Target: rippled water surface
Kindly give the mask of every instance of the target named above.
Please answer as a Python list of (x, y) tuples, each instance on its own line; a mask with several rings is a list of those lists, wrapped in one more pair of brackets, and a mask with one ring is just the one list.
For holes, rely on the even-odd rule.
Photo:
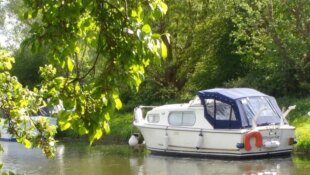
[(28, 150), (18, 143), (8, 142), (1, 142), (5, 152), (1, 153), (0, 158), (4, 164), (3, 169), (21, 173), (25, 173), (31, 175), (50, 175), (54, 174), (69, 175), (83, 174), (92, 175), (125, 175), (129, 174), (136, 175), (214, 175), (222, 174), (235, 175), (241, 174), (252, 175), (256, 174), (259, 175), (310, 175), (310, 157), (301, 157), (295, 156), (284, 158), (274, 158), (254, 160), (245, 160), (239, 161), (189, 158), (171, 157), (137, 154), (131, 154), (127, 146), (111, 146), (97, 145), (90, 147), (84, 143), (73, 143), (59, 144), (57, 148), (57, 154), (55, 158), (51, 160), (46, 159), (42, 154), (40, 150)]

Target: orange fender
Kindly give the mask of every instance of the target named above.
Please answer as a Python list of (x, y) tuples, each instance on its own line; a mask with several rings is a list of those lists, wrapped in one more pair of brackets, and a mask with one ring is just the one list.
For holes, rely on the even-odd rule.
[(262, 136), (260, 132), (258, 131), (253, 130), (249, 132), (244, 135), (244, 147), (246, 151), (250, 151), (252, 147), (251, 148), (250, 140), (253, 136), (256, 140), (256, 144), (255, 144), (257, 148), (259, 148), (263, 146)]

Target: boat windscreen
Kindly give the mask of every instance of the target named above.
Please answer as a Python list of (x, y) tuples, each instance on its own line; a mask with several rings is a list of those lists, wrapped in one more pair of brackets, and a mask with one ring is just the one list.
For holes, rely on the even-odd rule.
[(267, 98), (269, 97), (246, 97), (248, 98), (244, 98), (240, 99), (242, 106), (248, 120), (249, 124), (251, 124), (253, 119), (255, 115), (259, 115), (256, 120), (256, 124), (259, 126), (267, 125), (272, 124), (278, 124), (281, 122), (281, 118), (279, 114), (277, 113), (276, 108), (277, 107), (274, 107), (272, 102)]

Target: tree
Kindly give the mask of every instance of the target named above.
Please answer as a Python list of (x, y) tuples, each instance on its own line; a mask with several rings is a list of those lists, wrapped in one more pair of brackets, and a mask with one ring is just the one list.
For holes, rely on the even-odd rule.
[(278, 95), (282, 95), (296, 92), (301, 90), (301, 92), (309, 91), (309, 60), (310, 50), (309, 15), (310, 5), (309, 1), (303, 0), (299, 1), (261, 0), (251, 1), (243, 0), (234, 6), (235, 12), (232, 18), (236, 29), (231, 34), (235, 44), (238, 48), (235, 52), (241, 56), (244, 62), (250, 66), (250, 73), (244, 80), (245, 84), (250, 84), (261, 89), (264, 89), (270, 93)]
[(196, 30), (197, 36), (194, 41), (196, 48), (192, 51), (197, 54), (198, 60), (190, 77), (186, 88), (192, 92), (196, 92), (197, 90), (223, 86), (225, 82), (230, 81), (247, 73), (247, 67), (242, 62), (241, 58), (238, 54), (234, 53), (237, 47), (233, 42), (232, 38), (230, 36), (231, 32), (235, 30), (235, 27), (232, 21), (231, 17), (234, 12), (232, 6), (233, 8), (234, 3), (230, 1), (207, 1), (204, 6), (201, 18), (203, 19), (201, 23)]
[[(155, 28), (162, 32), (167, 31), (172, 37), (168, 40), (163, 38), (167, 47), (168, 52), (167, 59), (157, 64), (153, 64), (148, 67), (145, 80), (142, 85), (141, 91), (137, 94), (133, 95), (139, 103), (150, 104), (163, 103), (182, 100), (187, 100), (193, 96), (198, 90), (219, 86), (223, 86), (224, 83), (243, 75), (246, 73), (246, 68), (241, 61), (241, 57), (235, 53), (236, 47), (230, 38), (230, 34), (234, 29), (234, 25), (231, 19), (233, 12), (233, 2), (227, 1), (221, 1), (211, 0), (207, 1), (197, 0), (191, 0), (181, 1), (171, 0), (167, 2), (169, 9), (167, 15), (156, 24)], [(144, 98), (147, 94), (148, 98)]]
[[(168, 7), (160, 0), (142, 1), (100, 0), (56, 1), (52, 0), (46, 1), (24, 0), (26, 11), (23, 16), (25, 21), (30, 25), (28, 37), (23, 43), (23, 47), (30, 47), (32, 51), (37, 51), (43, 48), (48, 50), (48, 60), (50, 64), (40, 68), (40, 74), (43, 80), (38, 88), (34, 88), (32, 92), (22, 87), (15, 78), (11, 91), (19, 89), (37, 97), (31, 99), (32, 104), (34, 99), (39, 100), (36, 106), (30, 106), (20, 105), (15, 108), (7, 107), (3, 111), (8, 120), (9, 125), (19, 131), (8, 130), (20, 141), (30, 147), (33, 140), (28, 138), (27, 134), (23, 135), (18, 134), (20, 130), (17, 125), (13, 125), (15, 120), (11, 112), (25, 108), (35, 111), (39, 105), (44, 105), (43, 99), (48, 99), (48, 106), (63, 103), (64, 109), (57, 114), (60, 129), (65, 130), (70, 128), (82, 135), (87, 133), (91, 143), (109, 131), (108, 122), (113, 111), (122, 107), (122, 103), (119, 96), (119, 88), (126, 87), (136, 91), (142, 82), (145, 67), (156, 60), (164, 58), (166, 54), (166, 47), (161, 40), (161, 35), (153, 32), (150, 26), (156, 19), (166, 13)], [(46, 142), (40, 143), (42, 148), (46, 149), (45, 153), (49, 156), (53, 155), (52, 145), (53, 132), (43, 123), (42, 132), (48, 131)], [(3, 98), (10, 103), (20, 96), (15, 97), (16, 93), (12, 93), (12, 99), (7, 99), (4, 93), (8, 90), (3, 86)], [(1, 55), (5, 60), (10, 57)], [(11, 77), (6, 71), (5, 76)], [(7, 80), (2, 78), (1, 83)], [(19, 118), (24, 114), (18, 114)], [(27, 115), (31, 115), (30, 111)]]

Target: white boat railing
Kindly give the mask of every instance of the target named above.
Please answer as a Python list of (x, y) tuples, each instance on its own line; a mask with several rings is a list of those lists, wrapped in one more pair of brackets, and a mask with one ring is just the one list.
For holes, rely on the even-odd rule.
[(154, 108), (158, 106), (146, 106), (140, 105), (139, 108)]
[(296, 107), (296, 105), (292, 106), (289, 106), (287, 110), (283, 113), (283, 118), (285, 119), (287, 116), (291, 111), (292, 109), (293, 111)]
[(292, 106), (289, 106), (287, 110), (285, 112), (281, 112), (283, 113), (280, 125), (284, 125), (285, 123), (289, 123), (288, 122), (286, 118), (291, 111), (295, 109), (296, 109), (296, 105)]
[(252, 120), (252, 129), (255, 130), (257, 126), (257, 123), (256, 122), (258, 118), (263, 111), (268, 110), (265, 108), (263, 108), (259, 110), (255, 115)]

